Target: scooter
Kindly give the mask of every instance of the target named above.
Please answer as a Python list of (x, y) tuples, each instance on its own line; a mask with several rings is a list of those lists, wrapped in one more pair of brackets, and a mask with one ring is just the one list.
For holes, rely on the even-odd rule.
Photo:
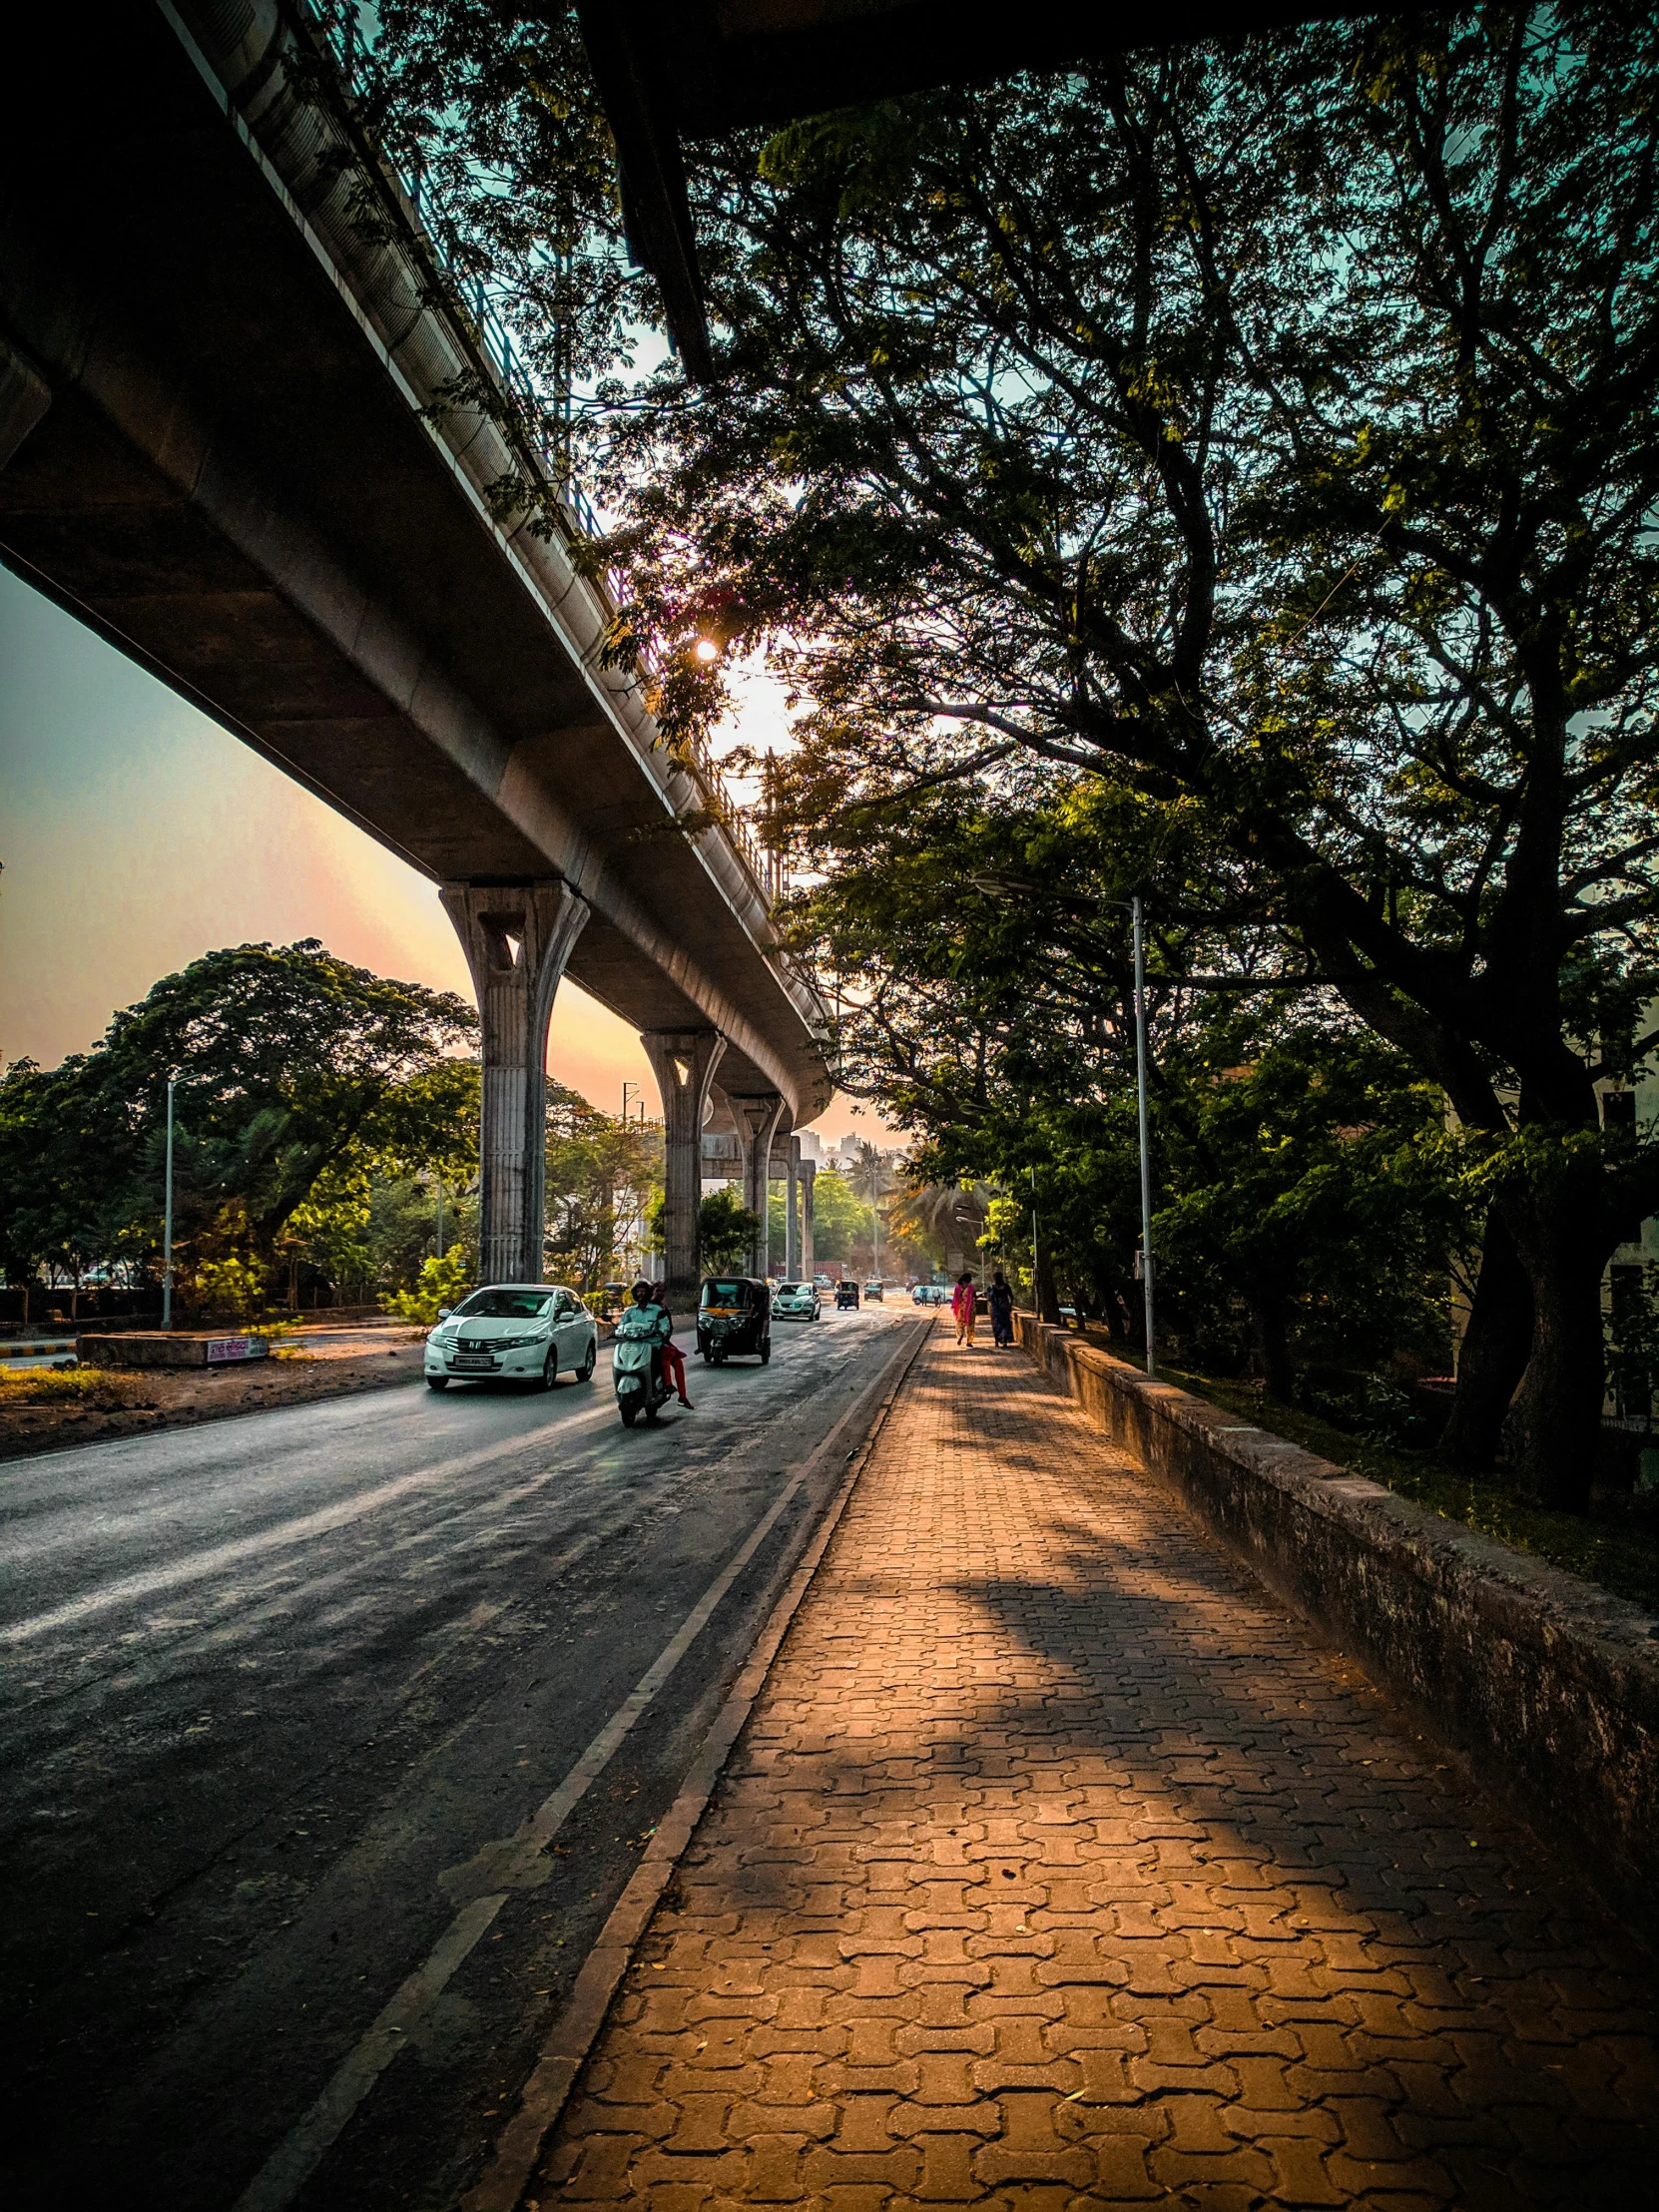
[(618, 1334), (613, 1345), (613, 1383), (623, 1425), (632, 1427), (643, 1410), (648, 1421), (655, 1422), (660, 1408), (673, 1394), (653, 1339), (644, 1335), (629, 1337)]

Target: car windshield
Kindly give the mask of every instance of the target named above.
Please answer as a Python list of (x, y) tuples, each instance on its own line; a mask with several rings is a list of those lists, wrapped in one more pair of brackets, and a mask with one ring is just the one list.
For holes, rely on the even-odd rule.
[(551, 1303), (551, 1294), (543, 1291), (490, 1288), (474, 1293), (456, 1309), (457, 1317), (464, 1319), (535, 1319), (546, 1313)]
[(778, 1285), (778, 1296), (793, 1296), (805, 1291), (807, 1286), (801, 1285), (791, 1282), (785, 1282)]
[(705, 1307), (745, 1307), (750, 1301), (750, 1285), (744, 1280), (709, 1281), (703, 1287), (702, 1302)]

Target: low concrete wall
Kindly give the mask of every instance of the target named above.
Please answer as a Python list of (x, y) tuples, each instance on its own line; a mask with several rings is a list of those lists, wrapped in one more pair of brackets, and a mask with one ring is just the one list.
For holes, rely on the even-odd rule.
[(1067, 1333), (1023, 1314), (1015, 1318), (1020, 1344), (1103, 1431), (1167, 1486), (1280, 1598), (1329, 1636), (1464, 1758), (1485, 1785), (1571, 1861), (1615, 1912), (1659, 1940), (1659, 1625), (1650, 1614), (1578, 1578), (1442, 1518), (1174, 1386), (1156, 1382)]
[(77, 1338), (77, 1359), (83, 1366), (149, 1368), (209, 1368), (267, 1358), (272, 1351), (269, 1340), (228, 1333), (151, 1332), (84, 1336)]

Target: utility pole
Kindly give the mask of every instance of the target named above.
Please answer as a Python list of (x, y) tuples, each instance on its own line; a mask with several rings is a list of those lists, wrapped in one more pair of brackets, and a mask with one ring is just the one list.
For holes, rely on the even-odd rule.
[(1154, 1329), (1154, 1265), (1151, 1222), (1151, 1188), (1148, 1122), (1147, 1055), (1143, 919), (1142, 900), (1138, 891), (1131, 900), (1134, 952), (1138, 1122), (1142, 1219), (1142, 1269), (1147, 1375), (1156, 1375)]
[(164, 1230), (164, 1270), (162, 1328), (170, 1332), (172, 1325), (173, 1273), (174, 1160), (175, 1106), (176, 1072), (170, 1072), (167, 1082), (167, 1107)]
[(440, 1262), (444, 1253), (444, 1183), (440, 1174), (437, 1183), (436, 1257)]
[(877, 1201), (880, 1164), (879, 1153), (872, 1147), (869, 1160), (872, 1221), (872, 1280), (880, 1283), (879, 1228)]

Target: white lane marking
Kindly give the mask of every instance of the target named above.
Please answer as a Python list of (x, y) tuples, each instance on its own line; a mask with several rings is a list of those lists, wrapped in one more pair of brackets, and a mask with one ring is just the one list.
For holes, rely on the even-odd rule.
[(280, 2144), (240, 2199), (234, 2212), (267, 2212), (289, 2203), (414, 2026), (488, 1929), (507, 1897), (505, 1893), (478, 1899), (458, 1915), (422, 1965), (404, 1981), (334, 2074), (304, 2120)]
[(508, 1458), (615, 1416), (609, 1408), (595, 1408), (590, 1412), (503, 1439), (497, 1443), (427, 1466), (250, 1536), (211, 1547), (188, 1558), (114, 1580), (47, 1611), (0, 1628), (0, 1643), (18, 1644), (113, 1608), (171, 1591), (349, 1524), (399, 1498)]
[(531, 1862), (540, 1855), (668, 1679), (808, 1477), (805, 1467), (790, 1481), (622, 1705), (617, 1709), (561, 1784), (513, 1834), (476, 1855), (493, 1860), (493, 1877), (506, 1885), (465, 1905), (421, 1967), (411, 1975), (334, 2072), (318, 2098), (283, 2139), (234, 2206), (234, 2212), (281, 2212), (310, 2176), (399, 2047), (400, 2036), (441, 1991), (498, 1913), (512, 1889), (534, 1873)]

